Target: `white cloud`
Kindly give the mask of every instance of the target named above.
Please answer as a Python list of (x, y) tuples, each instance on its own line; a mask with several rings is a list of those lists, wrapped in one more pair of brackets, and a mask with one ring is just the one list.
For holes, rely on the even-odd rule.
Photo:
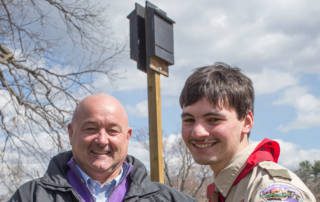
[(251, 79), (252, 79), (254, 86), (256, 94), (267, 94), (274, 93), (278, 91), (293, 85), (295, 85), (298, 83), (297, 79), (294, 75), (289, 72), (280, 71), (269, 69), (263, 69), (261, 72), (257, 73), (250, 73), (248, 74)]
[[(13, 139), (9, 139), (6, 146), (5, 155), (1, 152), (4, 150), (1, 150), (0, 154), (2, 162), (0, 164), (0, 177), (4, 177), (0, 184), (0, 194), (7, 195), (8, 189), (2, 184), (6, 184), (12, 186), (17, 185), (21, 185), (25, 182), (33, 178), (42, 176), (47, 168), (50, 158), (59, 152), (53, 141), (48, 134), (43, 133), (39, 133), (34, 136), (30, 134), (22, 134), (17, 138)], [(16, 167), (14, 166), (22, 166), (23, 172), (19, 172), (14, 180), (9, 174), (11, 169)], [(67, 149), (70, 148), (68, 138), (67, 134), (61, 137), (61, 141), (66, 150)], [(0, 139), (0, 148), (3, 149), (5, 142), (3, 136)]]
[[(278, 163), (284, 166), (293, 171), (297, 170), (300, 162), (307, 160), (313, 163), (314, 160), (319, 160), (320, 153), (320, 149), (304, 149), (299, 146), (299, 145), (279, 139), (274, 139), (279, 143), (280, 147), (280, 155)], [(252, 141), (252, 144), (257, 144), (261, 141)]]
[[(176, 21), (174, 25), (175, 43), (175, 65), (171, 67), (169, 81), (174, 81), (170, 78), (175, 76), (174, 82), (179, 85), (162, 84), (170, 88), (164, 87), (163, 95), (172, 94), (178, 95), (186, 75), (195, 67), (211, 64), (217, 61), (224, 61), (248, 70), (267, 69), (271, 71), (263, 70), (265, 74), (280, 73), (275, 83), (280, 82), (280, 75), (284, 77), (285, 71), (296, 72), (320, 71), (317, 57), (320, 53), (320, 46), (315, 45), (320, 41), (311, 34), (317, 31), (318, 21), (316, 17), (320, 8), (314, 5), (310, 8), (308, 2), (295, 1), (291, 2), (285, 1), (264, 1), (245, 3), (235, 1), (231, 2), (211, 1), (206, 0), (185, 2), (179, 1), (156, 0), (152, 2), (166, 11), (169, 17)], [(111, 10), (114, 14), (113, 26), (117, 35), (128, 35), (129, 23), (126, 17), (134, 8), (134, 0), (127, 4), (120, 1), (110, 4)], [(114, 86), (117, 90), (130, 90), (146, 88), (146, 77), (136, 69), (135, 62), (131, 61), (128, 73), (121, 82), (117, 82)], [(274, 86), (268, 89), (263, 86), (262, 93), (270, 93), (287, 86)], [(280, 84), (294, 82), (293, 75), (288, 74)], [(137, 1), (140, 5), (145, 6), (145, 1)], [(308, 32), (303, 31), (301, 27), (306, 28)], [(131, 60), (127, 54), (127, 60)], [(110, 86), (110, 83), (102, 86)], [(303, 11), (308, 8), (308, 12)]]
[(118, 63), (119, 67), (116, 67), (116, 70), (117, 74), (115, 79), (111, 81), (107, 78), (105, 76), (101, 76), (95, 80), (94, 84), (93, 84), (97, 90), (98, 91), (110, 92), (117, 91), (117, 92), (141, 89), (145, 89), (147, 86), (147, 80), (146, 73), (142, 72), (143, 71), (138, 70), (135, 63), (127, 60), (126, 64), (119, 64)]
[(320, 98), (314, 95), (309, 92), (307, 87), (302, 85), (300, 80), (298, 76), (294, 73), (280, 70), (280, 71), (269, 69), (263, 69), (261, 72), (248, 74), (253, 81), (255, 89), (257, 95), (266, 94), (270, 94), (280, 92), (281, 94), (279, 98), (273, 102), (274, 105), (278, 105), (292, 107), (295, 111), (296, 115), (291, 122), (281, 124), (278, 128), (283, 132), (288, 132), (292, 130), (309, 128), (316, 127), (320, 126)]
[(150, 168), (150, 163), (149, 152), (148, 148), (145, 147), (145, 145), (139, 142), (132, 140), (130, 140), (128, 151), (128, 155), (129, 154), (137, 158), (144, 163), (144, 164), (149, 171)]
[(134, 106), (127, 105), (126, 108), (129, 114), (130, 114), (137, 117), (148, 117), (148, 101), (146, 100), (144, 100), (138, 103)]
[(298, 86), (294, 86), (285, 90), (282, 96), (278, 100), (273, 103), (279, 105), (286, 105), (290, 106), (294, 108), (297, 114), (294, 120), (288, 123), (282, 124), (279, 129), (286, 132), (296, 129), (303, 129), (312, 127), (316, 127), (320, 125), (320, 97), (317, 97), (308, 92), (307, 88)]
[(178, 97), (183, 86), (184, 82), (184, 80), (180, 74), (180, 76), (173, 74), (169, 77), (162, 77), (161, 80), (161, 85), (162, 95), (167, 96), (171, 96)]
[(7, 105), (10, 100), (10, 94), (9, 96), (8, 91), (2, 90), (0, 90), (0, 108), (2, 111), (2, 108), (7, 107)]
[(173, 144), (177, 143), (181, 136), (181, 134), (169, 134), (168, 136), (164, 138), (165, 144), (166, 142), (169, 146)]
[[(8, 141), (6, 146), (6, 150), (5, 160), (12, 159), (18, 159), (20, 154), (21, 154), (25, 157), (22, 160), (26, 163), (34, 163), (36, 164), (46, 162), (50, 159), (50, 157), (58, 152), (56, 136), (47, 134), (48, 133), (42, 133), (40, 132), (36, 134), (21, 134), (18, 138), (12, 137)], [(70, 148), (68, 136), (66, 131), (65, 135), (60, 136), (61, 145), (65, 150)], [(0, 141), (0, 148), (3, 148), (5, 143), (4, 141)], [(35, 162), (36, 159), (41, 162)], [(18, 153), (18, 149), (22, 153)]]
[(314, 160), (319, 160), (320, 153), (320, 149), (303, 149), (299, 146), (290, 142), (288, 142), (281, 140), (276, 140), (279, 142), (281, 150), (280, 156), (279, 163), (294, 171), (298, 168), (300, 162), (305, 160), (309, 160), (312, 164)]

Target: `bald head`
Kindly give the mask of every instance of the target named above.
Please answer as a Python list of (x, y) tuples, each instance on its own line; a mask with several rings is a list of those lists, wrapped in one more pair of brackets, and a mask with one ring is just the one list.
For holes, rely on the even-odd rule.
[(124, 124), (128, 125), (128, 116), (125, 109), (124, 108), (120, 102), (114, 97), (103, 93), (99, 93), (99, 94), (90, 95), (86, 97), (82, 100), (80, 102), (77, 106), (74, 112), (72, 119), (72, 123), (73, 123), (78, 120), (84, 115), (88, 113), (91, 109), (96, 108), (108, 108), (110, 111), (115, 112), (121, 117), (123, 118)]

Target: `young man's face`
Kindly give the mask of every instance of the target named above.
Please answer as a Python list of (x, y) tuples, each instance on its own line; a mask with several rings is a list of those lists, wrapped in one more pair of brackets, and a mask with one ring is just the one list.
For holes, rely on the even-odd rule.
[(193, 104), (182, 108), (182, 136), (194, 159), (198, 163), (204, 165), (210, 165), (216, 176), (220, 170), (224, 168), (233, 157), (236, 154), (248, 145), (247, 135), (252, 127), (253, 121), (253, 116), (251, 112), (242, 120), (238, 119), (236, 111), (231, 108), (213, 106), (205, 97)]

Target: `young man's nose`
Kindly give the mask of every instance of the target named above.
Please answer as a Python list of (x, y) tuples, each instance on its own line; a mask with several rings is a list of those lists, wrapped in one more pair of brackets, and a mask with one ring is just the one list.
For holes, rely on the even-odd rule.
[(210, 135), (208, 130), (207, 129), (204, 125), (200, 123), (196, 123), (193, 128), (192, 132), (192, 136), (197, 137), (208, 136)]

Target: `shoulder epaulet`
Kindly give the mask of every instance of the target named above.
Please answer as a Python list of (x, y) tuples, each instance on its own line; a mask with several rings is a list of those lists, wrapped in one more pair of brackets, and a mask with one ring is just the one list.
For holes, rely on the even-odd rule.
[(290, 175), (290, 174), (286, 168), (284, 168), (276, 163), (269, 161), (263, 161), (258, 164), (259, 167), (263, 169), (273, 178), (283, 178), (289, 180), (291, 180), (292, 179)]

